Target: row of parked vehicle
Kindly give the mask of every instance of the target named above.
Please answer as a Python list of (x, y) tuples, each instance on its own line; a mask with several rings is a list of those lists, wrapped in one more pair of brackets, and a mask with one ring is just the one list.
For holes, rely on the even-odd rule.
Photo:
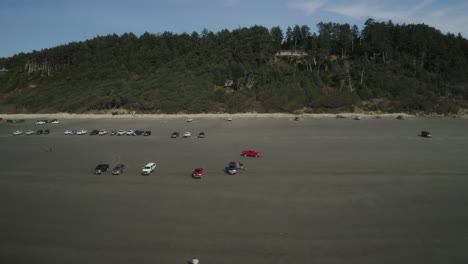
[[(157, 166), (155, 162), (150, 162), (143, 167), (141, 173), (143, 175), (149, 175), (155, 170)], [(94, 174), (102, 174), (109, 170), (109, 164), (98, 164), (94, 170)], [(125, 167), (124, 164), (120, 163), (121, 164), (118, 164), (112, 169), (111, 174), (114, 175), (119, 175), (123, 173)]]
[[(237, 170), (245, 170), (244, 164), (239, 161), (237, 162), (230, 162), (225, 169), (226, 173), (232, 175), (237, 174)], [(148, 176), (155, 170), (157, 166), (156, 162), (150, 162), (143, 167), (141, 171), (141, 175)], [(110, 167), (109, 164), (98, 164), (95, 169), (93, 173), (99, 175), (104, 173), (109, 170)], [(201, 167), (196, 167), (191, 174), (192, 178), (201, 179), (204, 173), (204, 169)], [(260, 157), (261, 153), (257, 151), (251, 150), (245, 150), (241, 152), (241, 156), (250, 157)], [(119, 175), (123, 173), (125, 165), (121, 163), (119, 163), (112, 169), (111, 174), (114, 175)]]
[[(171, 138), (178, 138), (180, 135), (180, 133), (178, 132), (174, 132), (171, 134)], [(184, 132), (183, 136), (181, 137), (186, 138), (190, 138), (191, 136), (191, 132)], [(205, 136), (205, 132), (201, 132), (198, 134), (198, 138), (204, 138)]]
[[(50, 130), (48, 129), (44, 130), (38, 130), (36, 131), (32, 130), (28, 130), (24, 132), (25, 135), (40, 135), (44, 134), (45, 135), (50, 134)], [(22, 130), (17, 130), (13, 132), (13, 136), (18, 136), (23, 134), (23, 132)]]
[(56, 119), (51, 119), (53, 120), (38, 120), (37, 119), (36, 124), (40, 125), (49, 124), (49, 123), (52, 124), (59, 124), (60, 122), (60, 121)]
[[(100, 136), (109, 134), (109, 135), (113, 136), (117, 135), (118, 136), (128, 135), (129, 136), (138, 136), (142, 135), (145, 136), (149, 136), (151, 135), (151, 131), (135, 130), (124, 130), (112, 131), (110, 132), (106, 130), (92, 130), (89, 134), (90, 136), (96, 135), (100, 135)], [(76, 131), (72, 130), (67, 130), (63, 133), (66, 135), (83, 135), (88, 134), (88, 131), (86, 130), (80, 130)]]

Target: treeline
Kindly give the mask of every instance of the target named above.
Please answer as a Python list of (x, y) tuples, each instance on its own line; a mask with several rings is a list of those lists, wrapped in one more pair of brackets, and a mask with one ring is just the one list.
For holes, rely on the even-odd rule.
[(267, 28), (260, 26), (215, 32), (207, 31), (178, 34), (167, 32), (160, 34), (145, 33), (139, 37), (131, 33), (104, 36), (26, 54), (22, 53), (9, 58), (0, 58), (0, 69), (4, 67), (9, 71), (0, 72), (0, 111), (5, 112), (80, 112), (123, 109), (152, 113), (249, 112), (336, 111), (352, 111), (358, 108), (366, 110), (453, 113), (468, 106), (468, 41), (460, 35), (446, 34), (426, 25), (394, 25), (391, 21), (384, 23), (368, 19), (362, 30), (348, 24), (319, 23), (315, 32), (306, 25), (290, 27), (283, 31), (280, 27)]

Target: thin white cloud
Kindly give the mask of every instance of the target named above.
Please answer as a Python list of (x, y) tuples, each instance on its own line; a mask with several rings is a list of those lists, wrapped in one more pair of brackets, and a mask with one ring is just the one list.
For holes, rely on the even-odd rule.
[(318, 10), (324, 6), (329, 1), (327, 0), (291, 0), (287, 2), (287, 6), (290, 8), (294, 9), (298, 9), (304, 11), (306, 15), (310, 16), (311, 15), (312, 15)]
[(223, 3), (225, 7), (232, 8), (236, 7), (240, 4), (240, 0), (223, 0)]

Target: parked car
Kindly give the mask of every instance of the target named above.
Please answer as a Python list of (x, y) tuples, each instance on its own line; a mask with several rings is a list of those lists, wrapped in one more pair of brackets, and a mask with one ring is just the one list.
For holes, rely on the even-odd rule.
[(361, 116), (356, 116), (355, 115), (354, 120), (361, 120), (362, 119)]
[(421, 137), (430, 138), (431, 138), (431, 133), (427, 131), (422, 131), (420, 135)]
[(43, 134), (43, 130), (37, 130), (35, 134), (38, 135), (39, 135)]
[(144, 175), (149, 175), (155, 170), (156, 166), (157, 166), (155, 162), (151, 162), (149, 163), (143, 167), (141, 174)]
[(124, 166), (125, 168), (124, 164), (118, 164), (113, 168), (112, 173), (112, 175), (120, 175), (122, 172), (123, 174)]
[(230, 117), (226, 119), (228, 121), (232, 121), (233, 119), (234, 118)]
[(26, 121), (23, 119), (16, 119), (10, 120), (12, 119), (7, 119), (6, 122), (9, 123), (22, 123)]
[(44, 133), (45, 135), (50, 134), (50, 130), (49, 129), (45, 129), (47, 130), (44, 130)]
[(52, 124), (59, 124), (60, 122), (60, 121), (56, 119), (53, 119), (49, 122)]
[(244, 164), (239, 161), (237, 162), (229, 162), (228, 166), (225, 169), (226, 173), (230, 174), (231, 175), (237, 174), (237, 171), (240, 170), (245, 170)]
[(13, 132), (13, 136), (17, 136), (22, 134), (23, 132), (19, 130)]
[(203, 168), (199, 167), (197, 169), (196, 167), (192, 173), (192, 177), (196, 179), (200, 179), (203, 175), (203, 170), (204, 172)]
[(171, 134), (171, 138), (175, 138), (179, 137), (180, 133), (178, 132), (174, 132)]
[(126, 135), (134, 135), (135, 131), (133, 130), (128, 130), (127, 132), (126, 130)]
[(143, 135), (144, 136), (150, 136), (152, 132), (150, 131), (145, 131)]
[(295, 116), (293, 120), (295, 121), (299, 121), (300, 120), (299, 117), (296, 116), (296, 118)]
[(105, 135), (109, 132), (106, 130), (101, 130), (97, 133), (100, 135)]
[(69, 130), (67, 130), (63, 133), (66, 135), (73, 135), (74, 134), (73, 131)]
[(261, 155), (261, 153), (257, 151), (253, 150), (244, 150), (243, 152), (242, 150), (241, 156), (254, 157), (260, 157)]
[(120, 136), (127, 134), (125, 133), (127, 132), (123, 130), (119, 130), (118, 132), (117, 130), (117, 135)]
[(200, 132), (198, 135), (198, 138), (204, 138), (205, 137), (205, 133), (204, 132)]
[(193, 118), (189, 118), (188, 117), (187, 122), (193, 122)]
[(117, 131), (111, 131), (110, 135), (113, 136), (117, 135)]
[(36, 124), (41, 125), (45, 124), (49, 121), (45, 120), (38, 120), (36, 123)]
[(404, 120), (404, 116), (402, 115), (398, 115), (397, 118), (399, 120)]
[(183, 135), (184, 138), (188, 138), (191, 137), (191, 133), (189, 132), (185, 132)]
[(136, 130), (135, 132), (134, 130), (133, 136), (139, 136), (144, 134), (144, 131), (140, 130)]
[(85, 130), (81, 129), (83, 130), (78, 130), (76, 133), (76, 135), (83, 135), (88, 133), (87, 130)]
[(109, 165), (107, 164), (98, 164), (95, 169), (95, 172), (93, 173), (97, 174), (101, 174), (105, 172), (109, 169)]
[(32, 135), (36, 132), (32, 130), (28, 130), (24, 133), (27, 135)]
[(99, 130), (92, 130), (90, 133), (91, 136), (98, 135), (99, 134)]

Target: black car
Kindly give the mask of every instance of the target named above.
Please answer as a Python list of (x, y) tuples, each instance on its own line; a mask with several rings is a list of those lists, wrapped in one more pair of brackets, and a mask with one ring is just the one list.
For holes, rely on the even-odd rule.
[(99, 130), (92, 130), (90, 133), (91, 136), (96, 135), (100, 134), (99, 133)]
[(45, 129), (47, 130), (44, 130), (44, 133), (45, 135), (50, 134), (50, 130), (49, 129)]
[(124, 167), (126, 167), (122, 164), (118, 164), (113, 168), (112, 173), (112, 175), (121, 175), (119, 174), (123, 173)]
[(10, 120), (12, 119), (7, 119), (6, 122), (9, 123), (22, 123), (26, 121), (23, 119), (18, 119)]
[(171, 134), (171, 138), (175, 138), (179, 137), (180, 133), (178, 132), (174, 132)]
[(144, 131), (140, 130), (137, 130), (132, 134), (136, 136), (143, 135), (144, 133)]
[(205, 137), (205, 133), (204, 132), (200, 132), (198, 136), (198, 138), (204, 138)]
[(145, 131), (143, 135), (144, 136), (150, 136), (151, 135), (151, 131)]
[(422, 131), (420, 135), (421, 137), (430, 138), (431, 136), (430, 132), (426, 131)]
[(40, 135), (43, 134), (43, 130), (37, 130), (36, 133), (36, 135)]
[(100, 164), (96, 166), (95, 171), (94, 173), (97, 174), (101, 174), (105, 172), (109, 169), (109, 165), (107, 164)]

